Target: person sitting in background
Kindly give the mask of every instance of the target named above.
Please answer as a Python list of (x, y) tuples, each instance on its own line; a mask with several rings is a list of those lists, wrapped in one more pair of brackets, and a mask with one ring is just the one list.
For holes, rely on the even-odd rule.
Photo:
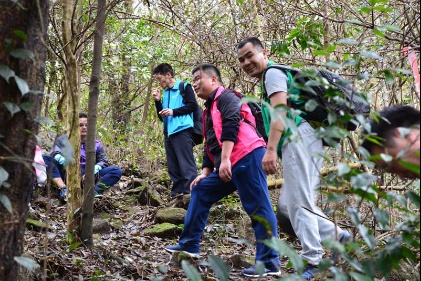
[[(42, 155), (47, 166), (47, 171), (51, 177), (53, 182), (60, 190), (60, 199), (64, 202), (66, 202), (67, 189), (66, 184), (66, 172), (65, 167), (68, 161), (62, 154), (62, 150), (70, 145), (67, 135), (63, 135), (58, 137), (53, 148), (51, 155)], [(104, 149), (100, 141), (96, 140), (95, 143), (95, 148), (96, 156), (94, 172), (96, 176), (96, 183), (94, 192), (96, 197), (102, 197), (104, 190), (112, 186), (118, 182), (122, 175), (122, 171), (120, 167), (116, 166), (109, 166), (108, 159)], [(87, 113), (79, 113), (80, 139), (81, 139), (80, 150), (80, 168), (82, 177), (82, 181), (84, 180), (86, 161), (87, 120)]]
[[(363, 135), (367, 136), (362, 143), (362, 147), (368, 151), (377, 167), (387, 172), (393, 173), (403, 178), (415, 179), (420, 177), (420, 111), (410, 106), (402, 105), (397, 105), (383, 109), (378, 112), (379, 118), (371, 118), (369, 121), (371, 128), (371, 132), (365, 130)], [(392, 157), (389, 159), (384, 154)]]

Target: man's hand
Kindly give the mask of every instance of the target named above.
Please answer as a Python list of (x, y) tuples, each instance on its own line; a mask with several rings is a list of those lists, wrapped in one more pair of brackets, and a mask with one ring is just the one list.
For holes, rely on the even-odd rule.
[(230, 159), (225, 159), (227, 160), (222, 160), (219, 170), (219, 175), (221, 179), (225, 182), (229, 182), (232, 178), (231, 163)]
[(94, 170), (94, 174), (97, 174), (101, 169), (102, 171), (102, 166), (98, 165), (95, 165)]
[(155, 101), (159, 101), (160, 100), (160, 96), (161, 94), (159, 89), (155, 88), (153, 89), (152, 90), (152, 96)]
[(268, 175), (272, 174), (276, 174), (277, 170), (277, 155), (276, 151), (270, 151), (268, 150), (265, 154), (262, 161), (262, 164), (264, 172)]
[(64, 165), (66, 159), (60, 154), (56, 154), (54, 157), (54, 160), (58, 162), (60, 165)]
[(203, 174), (198, 175), (195, 179), (194, 179), (190, 185), (190, 192), (191, 190), (192, 192), (193, 186), (197, 186), (200, 182), (203, 179), (207, 177), (207, 175)]
[(174, 115), (173, 114), (173, 110), (168, 108), (166, 109), (164, 109), (159, 112), (159, 113), (162, 117), (166, 117)]

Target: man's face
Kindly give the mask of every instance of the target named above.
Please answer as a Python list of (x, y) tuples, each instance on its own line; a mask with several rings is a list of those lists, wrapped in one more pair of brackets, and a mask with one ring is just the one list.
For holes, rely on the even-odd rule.
[(165, 74), (159, 73), (155, 74), (155, 78), (158, 82), (161, 87), (165, 89), (168, 88), (171, 82), (171, 78), (172, 78), (170, 73), (168, 72)]
[(420, 166), (419, 157), (419, 130), (418, 132), (418, 141), (414, 138), (410, 136), (404, 138), (400, 137), (393, 137), (389, 144), (384, 146), (385, 147), (376, 146), (372, 149), (371, 154), (374, 155), (386, 154), (392, 157), (392, 161), (378, 160), (374, 161), (377, 167), (387, 172), (393, 173), (397, 175), (402, 178), (415, 179), (420, 178), (419, 174), (412, 171), (403, 165), (403, 162), (405, 162), (415, 166)]
[(260, 79), (263, 73), (267, 66), (267, 55), (266, 50), (258, 50), (254, 47), (252, 43), (247, 43), (240, 49), (238, 49), (237, 53), (240, 66), (244, 71), (247, 75)]
[(212, 92), (213, 92), (216, 81), (217, 80), (215, 76), (210, 76), (206, 73), (200, 70), (197, 70), (193, 75), (193, 87), (198, 97), (207, 100)]
[(87, 118), (79, 118), (79, 125), (80, 135), (82, 139), (86, 137), (87, 137)]

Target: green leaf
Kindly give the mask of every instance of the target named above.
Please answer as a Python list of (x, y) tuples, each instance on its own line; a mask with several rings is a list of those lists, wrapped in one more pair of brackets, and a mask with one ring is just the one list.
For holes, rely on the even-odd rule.
[(9, 199), (6, 195), (0, 193), (0, 201), (3, 205), (9, 212), (11, 215), (13, 212), (11, 203)]
[(390, 218), (389, 213), (386, 211), (379, 209), (375, 209), (374, 212), (374, 214), (379, 224), (382, 228), (383, 230), (387, 230), (389, 228)]
[(359, 232), (369, 248), (372, 249), (376, 246), (376, 244), (374, 236), (371, 235), (369, 230), (366, 226), (362, 225), (358, 225), (358, 228)]
[(27, 269), (31, 271), (32, 271), (40, 267), (40, 266), (37, 262), (30, 258), (21, 256), (19, 257), (14, 257), (14, 260), (21, 265)]
[(385, 78), (386, 82), (389, 84), (393, 84), (394, 82), (394, 76), (391, 71), (387, 70), (385, 70), (383, 71)]
[(297, 271), (301, 271), (304, 267), (304, 263), (300, 256), (297, 253), (294, 248), (293, 248), (286, 242), (276, 237), (271, 237), (273, 238), (267, 239), (262, 241), (265, 245), (272, 249), (276, 250), (279, 254), (280, 256), (284, 256), (284, 255), (288, 256), (288, 257), (291, 262), (293, 266)]
[(35, 62), (35, 58), (34, 53), (26, 49), (20, 48), (19, 49), (15, 49), (10, 52), (10, 55), (16, 58), (21, 59), (29, 58), (33, 61)]
[(335, 113), (331, 112), (328, 113), (328, 119), (327, 117), (329, 124), (331, 124), (335, 123), (337, 119), (337, 115)]
[(70, 244), (68, 248), (70, 250), (72, 250), (77, 248), (83, 243), (79, 242), (75, 242), (75, 243)]
[(14, 76), (16, 83), (22, 95), (22, 96), (28, 93), (29, 91), (29, 87), (26, 81), (23, 79), (17, 76)]
[(34, 102), (30, 101), (26, 101), (28, 102), (24, 102), (20, 104), (20, 107), (23, 111), (28, 112), (32, 111), (34, 104)]
[(395, 32), (402, 33), (402, 31), (398, 26), (392, 25), (386, 25), (382, 26), (382, 27), (389, 31), (393, 31)]
[(390, 8), (385, 6), (377, 6), (373, 8), (375, 9), (374, 10), (382, 12), (390, 13), (393, 12), (393, 9)]
[(305, 109), (307, 112), (311, 112), (315, 110), (318, 105), (318, 103), (313, 99), (308, 100), (305, 104)]
[(353, 24), (361, 25), (362, 23), (362, 22), (356, 19), (353, 19), (349, 20), (345, 20), (345, 22)]
[(14, 30), (13, 33), (18, 37), (24, 41), (26, 41), (28, 38), (28, 36), (24, 31), (20, 30)]
[(361, 7), (360, 10), (360, 12), (368, 14), (372, 12), (372, 8), (370, 7)]
[(392, 156), (387, 154), (381, 153), (380, 156), (383, 161), (387, 162), (391, 162), (393, 159), (393, 157)]
[(351, 169), (348, 165), (344, 163), (340, 163), (337, 168), (338, 170), (338, 175), (341, 176), (348, 174), (351, 170)]
[(399, 160), (399, 163), (403, 166), (408, 170), (413, 173), (417, 174), (419, 177), (420, 173), (420, 166), (413, 164), (403, 160)]
[(420, 194), (418, 193), (413, 192), (415, 191), (408, 191), (406, 194), (406, 195), (413, 204), (419, 209), (420, 207)]
[(9, 174), (1, 165), (0, 168), (0, 187), (3, 186), (3, 182), (4, 184), (7, 180), (9, 176)]
[(2, 102), (11, 114), (13, 118), (13, 115), (20, 111), (21, 111), (21, 110), (18, 105), (14, 104), (16, 103), (6, 102)]
[(0, 76), (2, 76), (8, 83), (10, 78), (15, 76), (15, 72), (8, 67), (8, 66), (1, 64), (0, 65)]
[(40, 116), (41, 117), (37, 117), (33, 120), (36, 122), (40, 123), (44, 123), (55, 124), (53, 123), (55, 122), (50, 119), (46, 117)]
[(362, 57), (371, 58), (377, 60), (381, 60), (382, 58), (381, 56), (376, 53), (372, 51), (361, 51), (360, 54)]
[(369, 276), (355, 272), (351, 272), (350, 275), (350, 276), (354, 278), (355, 281), (373, 281), (373, 279)]
[(183, 271), (185, 272), (190, 281), (202, 281), (202, 279), (199, 273), (195, 267), (191, 265), (188, 261), (184, 260), (181, 261)]
[(356, 45), (360, 44), (360, 42), (351, 38), (343, 38), (345, 39), (341, 39), (336, 42), (339, 44), (352, 45)]
[(214, 255), (210, 255), (208, 260), (215, 274), (217, 275), (220, 280), (224, 281), (228, 281), (229, 279), (230, 273), (230, 269), (223, 261), (220, 257)]
[(381, 38), (385, 38), (387, 36), (383, 33), (385, 32), (383, 32), (378, 29), (373, 29), (373, 30), (372, 32), (376, 35)]
[(343, 66), (353, 66), (357, 65), (358, 61), (355, 59), (350, 58), (352, 59), (347, 59), (343, 64)]
[(341, 65), (336, 62), (330, 61), (326, 63), (325, 66), (328, 67), (337, 69), (341, 69), (342, 67)]

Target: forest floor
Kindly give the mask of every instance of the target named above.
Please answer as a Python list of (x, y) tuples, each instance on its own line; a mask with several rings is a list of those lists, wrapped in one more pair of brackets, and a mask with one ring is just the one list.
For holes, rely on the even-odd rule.
[[(144, 230), (156, 224), (155, 214), (160, 207), (143, 206), (139, 204), (135, 195), (128, 192), (131, 188), (132, 178), (122, 176), (122, 180), (114, 187), (106, 191), (103, 199), (95, 199), (94, 208), (95, 225), (93, 239), (95, 245), (91, 248), (87, 248), (72, 240), (66, 229), (66, 206), (59, 203), (56, 196), (51, 199), (50, 210), (48, 210), (45, 197), (35, 197), (31, 204), (31, 218), (42, 222), (49, 227), (39, 227), (28, 224), (24, 240), (24, 253), (39, 263), (41, 267), (30, 280), (180, 280), (188, 280), (178, 261), (169, 253), (164, 250), (165, 246), (177, 243), (177, 237), (167, 239), (147, 236), (143, 234)], [(252, 230), (246, 215), (227, 219), (224, 215), (224, 211), (229, 207), (240, 208), (238, 196), (234, 195), (217, 206), (221, 211), (221, 216), (211, 216), (205, 229), (201, 245), (201, 255), (199, 259), (189, 261), (199, 272), (204, 280), (219, 280), (213, 272), (211, 267), (207, 261), (210, 255), (219, 256), (230, 268), (230, 280), (251, 280), (241, 276), (241, 268), (252, 264), (255, 251)], [(282, 258), (282, 271), (285, 276), (294, 272), (290, 269), (286, 268), (287, 258)], [(272, 190), (271, 195), (272, 203), (276, 205), (280, 190)], [(295, 239), (286, 238), (299, 251), (299, 245)], [(162, 196), (166, 206), (171, 203), (167, 194)], [(273, 277), (264, 277), (256, 280), (277, 280)], [(247, 243), (243, 241), (252, 241)]]

